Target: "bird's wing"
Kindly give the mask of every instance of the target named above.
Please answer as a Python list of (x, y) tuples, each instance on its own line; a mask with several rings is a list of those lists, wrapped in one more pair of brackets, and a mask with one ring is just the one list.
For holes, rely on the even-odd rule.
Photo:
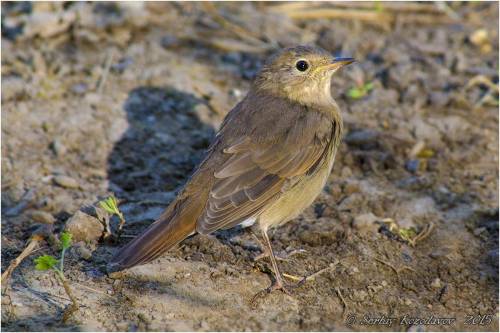
[(293, 135), (293, 131), (289, 131), (288, 136), (284, 135), (280, 141), (254, 142), (248, 137), (233, 145), (224, 149), (223, 153), (229, 155), (227, 160), (214, 171), (215, 181), (209, 193), (208, 200), (203, 213), (197, 222), (197, 231), (206, 234), (221, 228), (226, 228), (237, 225), (247, 219), (257, 215), (278, 197), (285, 186), (290, 186), (296, 176), (304, 175), (318, 166), (326, 152), (329, 140), (325, 137), (319, 138), (315, 135), (306, 135), (299, 138), (290, 138), (289, 135)]

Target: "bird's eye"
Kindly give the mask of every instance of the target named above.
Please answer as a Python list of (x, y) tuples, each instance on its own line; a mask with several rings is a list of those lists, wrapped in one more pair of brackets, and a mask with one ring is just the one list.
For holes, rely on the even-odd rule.
[(299, 71), (303, 72), (305, 71), (309, 68), (309, 64), (304, 60), (300, 60), (296, 63), (296, 67)]

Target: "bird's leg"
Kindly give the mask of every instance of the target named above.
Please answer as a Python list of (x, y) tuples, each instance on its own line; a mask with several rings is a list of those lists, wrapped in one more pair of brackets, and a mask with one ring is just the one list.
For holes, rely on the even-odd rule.
[[(249, 231), (251, 235), (252, 235), (259, 245), (261, 249), (262, 253), (254, 257), (253, 260), (255, 262), (265, 258), (270, 257), (270, 254), (267, 246), (263, 244), (261, 240), (259, 238), (251, 228), (248, 228)], [(294, 256), (294, 255), (306, 252), (306, 250), (300, 249), (296, 250), (292, 250), (291, 252), (287, 253), (283, 256), (281, 256), (275, 255), (276, 260), (281, 261), (288, 261), (290, 257)]]
[(290, 293), (285, 287), (284, 281), (280, 271), (277, 264), (277, 261), (274, 255), (269, 238), (267, 234), (267, 230), (263, 228), (261, 230), (265, 241), (266, 249), (269, 254), (270, 259), (272, 264), (275, 276), (275, 282), (273, 283), (269, 289), (269, 291), (272, 291), (278, 289), (290, 295)]

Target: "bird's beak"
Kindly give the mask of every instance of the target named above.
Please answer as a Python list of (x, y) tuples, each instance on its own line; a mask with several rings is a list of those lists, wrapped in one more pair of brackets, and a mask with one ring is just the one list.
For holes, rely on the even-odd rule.
[(335, 58), (332, 62), (331, 64), (324, 66), (325, 69), (329, 69), (328, 70), (333, 72), (341, 68), (354, 62), (355, 62), (355, 59), (353, 58)]

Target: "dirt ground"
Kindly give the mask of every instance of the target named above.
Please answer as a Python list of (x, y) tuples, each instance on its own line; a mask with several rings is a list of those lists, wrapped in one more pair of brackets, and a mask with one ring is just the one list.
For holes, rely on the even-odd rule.
[[(2, 273), (24, 247), (40, 221), (53, 222), (56, 235), (64, 229), (66, 222), (81, 208), (114, 193), (127, 220), (120, 242), (83, 240), (68, 252), (65, 272), (81, 308), (64, 324), (59, 320), (69, 300), (54, 274), (34, 270), (33, 258), (43, 253), (58, 254), (47, 242), (15, 270), (2, 297), (2, 331), (76, 330), (227, 331), (435, 330), (498, 331), (498, 198), (498, 3), (296, 3), (292, 4), (254, 3), (149, 3), (109, 4), (105, 3), (31, 4), (2, 2)], [(225, 114), (244, 96), (263, 60), (277, 48), (305, 43), (316, 44), (339, 56), (353, 56), (359, 61), (334, 77), (331, 92), (343, 111), (346, 133), (327, 185), (314, 204), (298, 218), (272, 232), (271, 239), (276, 252), (288, 260), (279, 262), (283, 272), (299, 276), (322, 272), (293, 291), (291, 296), (277, 291), (251, 302), (253, 295), (271, 284), (270, 262), (253, 260), (261, 251), (250, 234), (238, 228), (205, 236), (195, 235), (153, 262), (130, 270), (118, 281), (104, 275), (103, 267), (117, 249), (150, 224), (168, 204), (204, 154)], [(119, 220), (112, 218), (113, 229)]]

